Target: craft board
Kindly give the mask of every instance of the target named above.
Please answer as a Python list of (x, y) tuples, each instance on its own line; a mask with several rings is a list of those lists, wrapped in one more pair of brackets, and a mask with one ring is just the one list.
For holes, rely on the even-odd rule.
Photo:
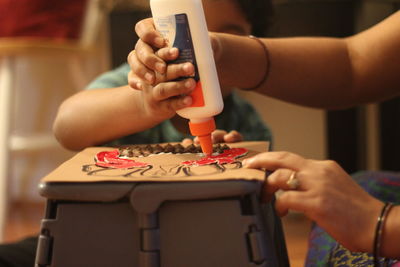
[(47, 176), (42, 179), (42, 182), (67, 182), (80, 183), (107, 182), (111, 181), (116, 182), (149, 182), (153, 181), (160, 182), (170, 182), (220, 180), (232, 180), (236, 179), (247, 180), (259, 180), (263, 181), (265, 177), (265, 172), (261, 170), (242, 168), (242, 160), (268, 150), (269, 142), (239, 142), (237, 143), (228, 144), (230, 148), (244, 148), (248, 150), (246, 155), (237, 158), (231, 163), (223, 164), (216, 163), (202, 166), (194, 165), (186, 165), (182, 162), (202, 159), (205, 155), (192, 153), (176, 154), (166, 153), (134, 158), (135, 161), (140, 162), (147, 163), (146, 166), (135, 167), (123, 169), (107, 168), (96, 165), (95, 157), (98, 153), (106, 151), (112, 151), (117, 148), (111, 147), (90, 147), (78, 153), (72, 158), (61, 165)]

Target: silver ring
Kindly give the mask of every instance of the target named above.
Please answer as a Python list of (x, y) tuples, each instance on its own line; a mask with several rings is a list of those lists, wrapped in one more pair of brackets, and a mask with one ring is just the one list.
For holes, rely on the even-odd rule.
[(296, 178), (296, 173), (297, 172), (293, 171), (290, 176), (286, 183), (289, 187), (289, 189), (294, 190), (298, 189), (299, 185), (300, 185), (300, 181)]

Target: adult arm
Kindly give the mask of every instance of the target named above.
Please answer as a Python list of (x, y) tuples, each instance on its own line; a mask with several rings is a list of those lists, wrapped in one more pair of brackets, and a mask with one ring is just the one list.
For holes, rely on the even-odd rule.
[(398, 71), (400, 67), (400, 11), (375, 26), (359, 34), (346, 38), (301, 37), (295, 38), (261, 39), (268, 48), (270, 57), (266, 65), (262, 47), (252, 39), (223, 34), (213, 34), (214, 42), (219, 46), (216, 50), (217, 65), (222, 83), (234, 84), (242, 88), (248, 88), (254, 86), (261, 80), (267, 66), (269, 70), (269, 76), (265, 83), (255, 91), (260, 93), (286, 101), (308, 106), (326, 108), (341, 108), (368, 102), (384, 100), (400, 93), (400, 79), (398, 79)]
[[(323, 108), (343, 108), (359, 104), (384, 100), (399, 94), (400, 82), (397, 73), (400, 68), (400, 33), (398, 29), (400, 25), (400, 11), (364, 32), (347, 38), (301, 37), (291, 38), (261, 39), (269, 50), (269, 59), (265, 59), (264, 50), (259, 43), (248, 37), (219, 33), (210, 34), (220, 81), (223, 86), (235, 86), (241, 88), (250, 88), (258, 84), (268, 69), (269, 75), (266, 81), (256, 91), (260, 93), (286, 101), (307, 106)], [(162, 47), (162, 38), (155, 29), (151, 19), (146, 19), (137, 24), (136, 31), (140, 38), (136, 48), (136, 53), (132, 59), (136, 63), (136, 68), (131, 76), (132, 80), (143, 79), (145, 74), (151, 75), (163, 61), (163, 57), (157, 55), (151, 47)], [(164, 70), (169, 73), (174, 71), (168, 67)], [(161, 48), (159, 54), (166, 54)]]

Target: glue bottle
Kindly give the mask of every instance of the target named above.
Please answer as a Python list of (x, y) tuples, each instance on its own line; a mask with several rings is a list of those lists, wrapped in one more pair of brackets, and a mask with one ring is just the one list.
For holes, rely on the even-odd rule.
[(153, 18), (156, 28), (167, 41), (169, 47), (177, 47), (179, 50), (179, 56), (173, 63), (191, 62), (194, 66), (195, 70), (194, 78), (196, 82), (196, 86), (191, 95), (193, 101), (191, 106), (185, 108), (177, 111), (179, 116), (189, 119), (189, 126), (191, 134), (199, 137), (201, 147), (204, 154), (208, 155), (212, 154), (212, 146), (211, 133), (216, 129), (214, 116), (220, 113), (223, 108), (223, 102), (211, 45), (201, 0), (150, 0), (150, 5)]

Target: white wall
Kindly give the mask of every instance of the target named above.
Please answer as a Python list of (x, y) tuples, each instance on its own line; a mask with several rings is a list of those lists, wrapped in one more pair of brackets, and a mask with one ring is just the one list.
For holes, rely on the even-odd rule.
[(308, 108), (284, 102), (252, 92), (246, 92), (240, 91), (238, 93), (252, 103), (256, 108), (264, 120), (272, 128), (274, 139), (274, 151), (284, 150), (294, 152), (308, 158), (319, 159), (326, 159), (326, 152), (327, 154), (326, 143), (325, 112), (321, 110)]

